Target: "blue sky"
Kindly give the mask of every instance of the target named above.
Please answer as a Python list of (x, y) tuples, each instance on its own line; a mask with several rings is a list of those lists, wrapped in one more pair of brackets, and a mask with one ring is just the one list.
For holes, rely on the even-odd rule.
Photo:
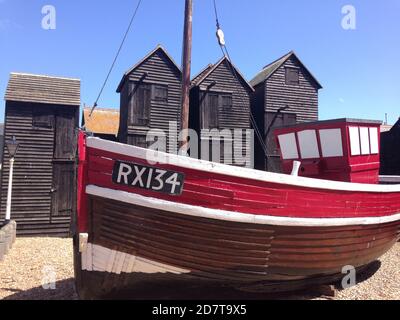
[[(400, 115), (400, 67), (399, 61), (400, 1), (396, 0), (379, 1), (375, 0), (247, 0), (217, 0), (221, 21), (232, 60), (240, 69), (247, 79), (251, 79), (261, 68), (289, 51), (294, 50), (323, 86), (320, 92), (320, 119), (352, 117), (383, 120), (386, 112), (392, 124)], [(4, 96), (9, 75), (11, 71), (76, 77), (82, 79), (82, 103), (93, 104), (120, 42), (138, 0), (80, 0), (0, 0), (0, 96)], [(98, 106), (119, 108), (119, 96), (115, 91), (123, 73), (157, 45), (162, 44), (177, 62), (181, 62), (181, 54), (184, 0), (144, 0), (139, 13)], [(194, 14), (192, 75), (209, 63), (217, 61), (222, 55), (215, 38), (215, 24), (212, 0), (194, 0)], [(56, 9), (56, 30), (45, 30), (40, 26), (43, 16), (41, 12), (43, 5), (53, 5)], [(344, 30), (341, 24), (343, 16), (342, 6), (352, 4), (356, 10), (356, 30)], [(0, 122), (4, 117), (4, 102), (0, 103)]]

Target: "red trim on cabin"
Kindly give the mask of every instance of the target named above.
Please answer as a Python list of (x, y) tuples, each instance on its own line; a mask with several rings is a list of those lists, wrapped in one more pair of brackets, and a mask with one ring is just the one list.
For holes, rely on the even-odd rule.
[(88, 180), (88, 169), (86, 149), (86, 137), (85, 132), (79, 131), (78, 140), (78, 147), (79, 161), (78, 170), (77, 207), (77, 219), (78, 231), (81, 233), (88, 231), (88, 218), (87, 203), (88, 199), (86, 192), (86, 187)]

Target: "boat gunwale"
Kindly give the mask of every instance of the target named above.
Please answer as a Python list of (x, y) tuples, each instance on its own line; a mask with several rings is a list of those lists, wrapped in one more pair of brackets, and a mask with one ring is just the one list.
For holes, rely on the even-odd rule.
[(86, 143), (87, 147), (134, 158), (138, 158), (150, 162), (154, 162), (154, 164), (169, 165), (197, 171), (203, 171), (211, 173), (257, 181), (287, 185), (297, 187), (310, 188), (316, 190), (320, 189), (338, 191), (362, 192), (385, 193), (393, 193), (400, 192), (400, 184), (392, 185), (366, 184), (327, 180), (326, 180), (275, 173), (240, 167), (233, 167), (229, 165), (211, 162), (203, 160), (166, 153), (115, 142), (107, 141), (99, 138), (91, 137), (87, 137)]

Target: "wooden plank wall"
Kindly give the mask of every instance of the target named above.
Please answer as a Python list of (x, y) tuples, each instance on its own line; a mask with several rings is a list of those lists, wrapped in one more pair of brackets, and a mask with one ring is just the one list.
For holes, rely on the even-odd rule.
[[(246, 90), (245, 84), (237, 80), (226, 60), (225, 60), (210, 74), (202, 81), (200, 93), (198, 98), (200, 99), (200, 109), (202, 104), (205, 101), (204, 96), (207, 92), (202, 88), (206, 88), (213, 83), (215, 83), (209, 92), (224, 93), (224, 92), (232, 94), (232, 108), (229, 110), (224, 110), (220, 104), (218, 114), (219, 129), (222, 130), (227, 129), (231, 130), (236, 129), (250, 129), (250, 94), (249, 90)], [(234, 151), (237, 155), (245, 154), (249, 155), (247, 161), (250, 161), (250, 150), (253, 146), (242, 143), (242, 148), (235, 148)], [(200, 123), (201, 119), (199, 115)], [(200, 128), (202, 127), (201, 123)]]
[[(256, 118), (258, 127), (263, 133), (268, 152), (268, 157), (269, 161), (265, 161), (264, 151), (257, 140), (256, 147), (255, 163), (257, 169), (275, 172), (281, 172), (279, 156), (273, 152), (276, 150), (273, 128), (280, 125), (288, 125), (294, 122), (300, 123), (318, 120), (318, 85), (297, 58), (292, 56), (280, 67), (264, 82), (256, 86), (253, 96), (253, 111)], [(286, 67), (292, 67), (299, 68), (299, 85), (290, 85), (286, 84)], [(274, 113), (279, 109), (286, 106), (290, 108), (282, 112), (289, 114), (283, 118), (291, 120), (289, 121), (278, 119), (272, 127), (267, 137), (268, 128), (274, 117)], [(266, 113), (261, 116), (261, 112)]]
[[(318, 121), (318, 88), (316, 83), (298, 60), (293, 55), (266, 81), (265, 90), (265, 112), (272, 112), (276, 111), (280, 108), (289, 105), (290, 109), (286, 110), (287, 113), (296, 113), (298, 122)], [(294, 67), (299, 68), (299, 85), (287, 85), (285, 79), (285, 67)]]
[[(131, 94), (134, 84), (140, 80), (146, 72), (147, 76), (142, 83), (146, 84), (160, 84), (168, 86), (168, 101), (167, 105), (158, 103), (152, 99), (151, 105), (150, 118), (150, 123), (149, 128), (160, 129), (168, 133), (169, 125), (169, 121), (176, 121), (178, 125), (178, 130), (180, 130), (181, 124), (181, 74), (162, 50), (158, 50), (129, 74), (129, 80), (125, 83), (121, 93), (121, 119), (128, 121), (130, 113), (133, 108), (134, 99)], [(146, 134), (148, 129), (124, 123), (121, 128), (122, 132), (122, 141), (129, 143), (129, 136), (137, 134)], [(127, 117), (123, 117), (124, 113)]]
[[(18, 102), (6, 102), (6, 108), (5, 139), (8, 140), (15, 136), (20, 145), (16, 158), (14, 169), (12, 206), (12, 218), (18, 222), (18, 235), (67, 235), (69, 231), (70, 217), (51, 217), (52, 196), (51, 192), (53, 179), (53, 159), (55, 144), (55, 128), (33, 128), (32, 124), (33, 118), (33, 108), (47, 107), (44, 105)], [(3, 165), (1, 184), (1, 214), (5, 213), (6, 209), (9, 169), (9, 155), (6, 147), (4, 148)], [(74, 108), (70, 105), (65, 108)]]

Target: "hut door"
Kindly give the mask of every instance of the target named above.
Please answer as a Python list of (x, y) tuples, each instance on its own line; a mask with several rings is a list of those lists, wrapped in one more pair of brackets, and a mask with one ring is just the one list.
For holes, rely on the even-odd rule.
[(219, 100), (219, 95), (215, 93), (207, 93), (203, 103), (201, 116), (202, 122), (202, 129), (214, 129), (218, 128), (219, 124), (218, 118)]
[(52, 197), (52, 217), (69, 217), (72, 215), (74, 207), (75, 185), (75, 160), (77, 141), (75, 130), (75, 122), (74, 111), (60, 111), (56, 114), (55, 129), (55, 143), (53, 165), (53, 186), (51, 191)]
[(75, 157), (76, 142), (75, 129), (75, 121), (74, 114), (72, 113), (63, 112), (56, 115), (56, 129), (55, 146), (54, 159), (60, 159), (73, 160)]
[(74, 188), (72, 187), (74, 184), (74, 163), (53, 163), (53, 187), (51, 191), (52, 193), (52, 217), (70, 217), (73, 211), (74, 195)]

